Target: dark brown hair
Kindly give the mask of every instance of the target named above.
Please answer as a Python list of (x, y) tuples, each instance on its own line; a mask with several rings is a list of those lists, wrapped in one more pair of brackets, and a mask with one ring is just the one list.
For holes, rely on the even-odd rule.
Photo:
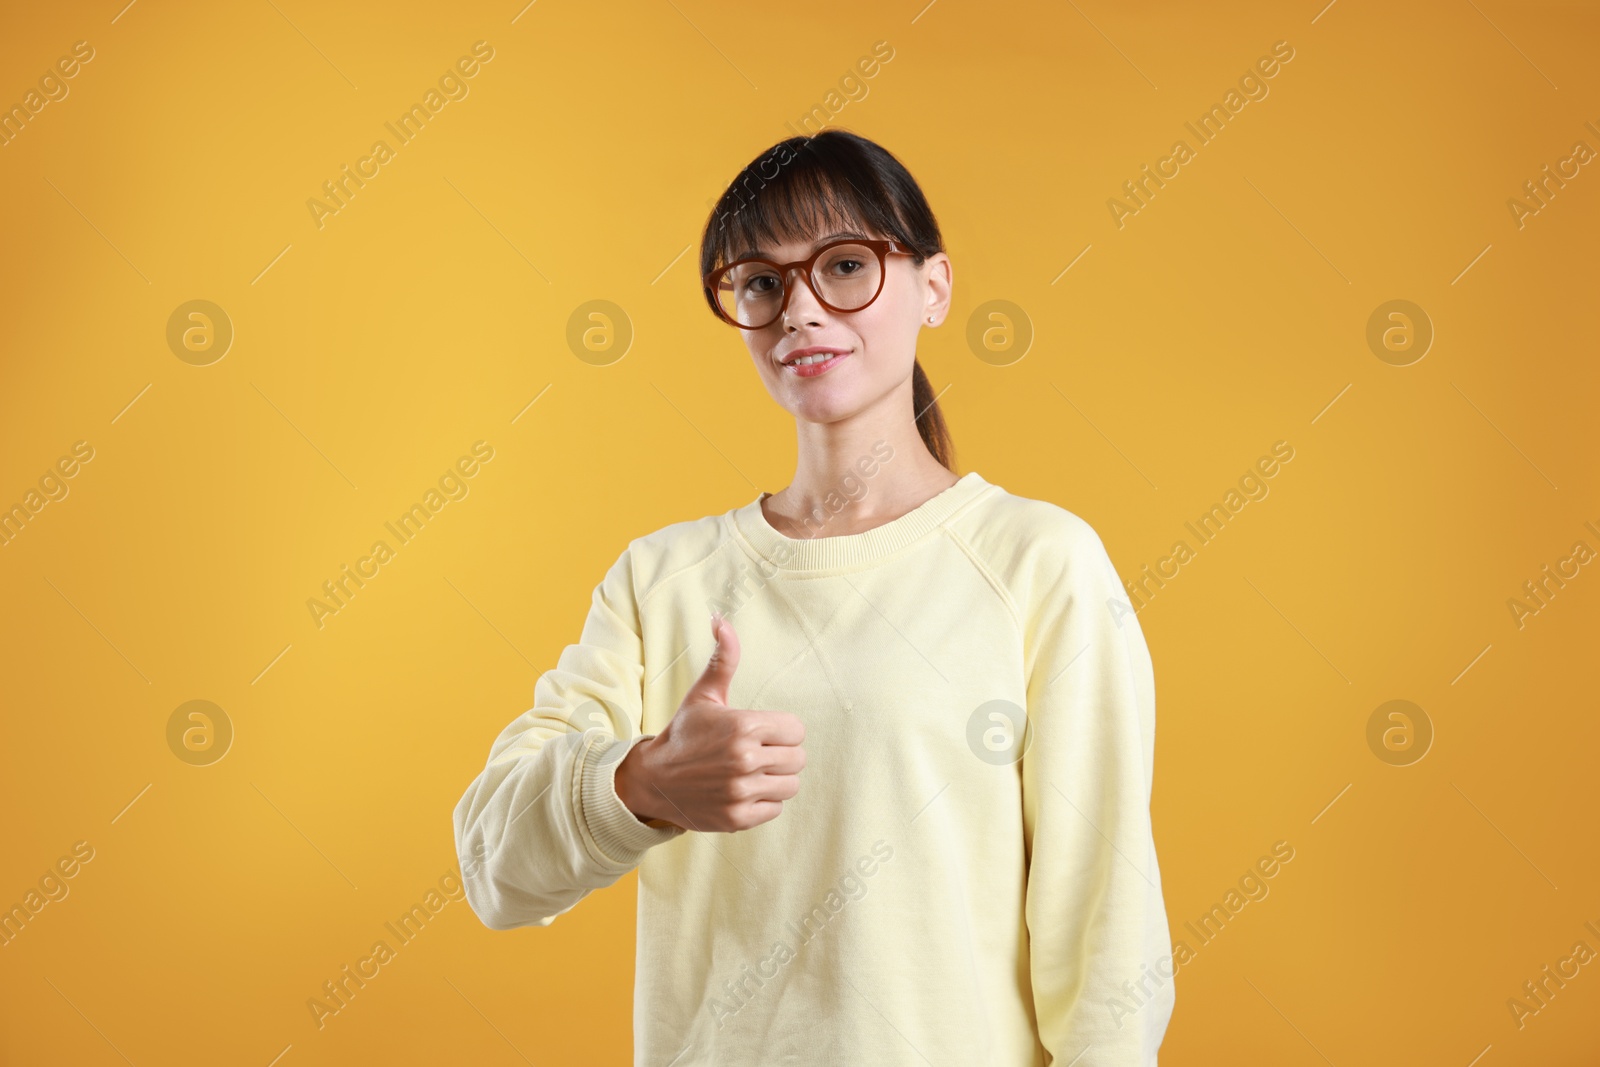
[[(841, 128), (828, 128), (814, 135), (792, 137), (775, 144), (745, 166), (714, 205), (701, 240), (701, 276), (732, 261), (743, 250), (782, 239), (801, 240), (823, 232), (830, 222), (841, 221), (890, 237), (915, 254), (913, 261), (919, 268), (930, 256), (945, 251), (937, 221), (921, 189), (903, 165), (887, 150), (870, 140)], [(955, 448), (926, 374), (918, 361), (913, 366), (913, 401), (916, 426), (929, 451), (941, 465), (955, 472)], [(715, 295), (706, 290), (706, 300), (714, 308)]]

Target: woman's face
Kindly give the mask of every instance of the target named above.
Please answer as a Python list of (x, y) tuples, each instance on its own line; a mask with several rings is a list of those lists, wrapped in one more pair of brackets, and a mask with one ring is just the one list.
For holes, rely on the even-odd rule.
[[(912, 256), (891, 254), (885, 257), (883, 289), (873, 302), (861, 310), (841, 314), (822, 306), (802, 272), (792, 270), (785, 282), (790, 291), (786, 308), (773, 324), (758, 330), (740, 330), (766, 388), (780, 406), (798, 419), (824, 424), (843, 420), (869, 408), (909, 381), (916, 354), (916, 341), (921, 326), (941, 322), (950, 302), (950, 270), (948, 257), (940, 252), (915, 267)], [(844, 227), (811, 238), (760, 247), (760, 256), (783, 264), (808, 257), (820, 245), (847, 237), (881, 239), (882, 235)], [(840, 353), (825, 368), (785, 366), (796, 354), (817, 346)]]

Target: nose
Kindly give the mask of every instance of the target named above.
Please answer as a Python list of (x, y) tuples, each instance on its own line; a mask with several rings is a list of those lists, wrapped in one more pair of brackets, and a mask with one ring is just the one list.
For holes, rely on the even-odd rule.
[(796, 323), (818, 323), (826, 311), (820, 303), (812, 287), (810, 278), (799, 268), (793, 268), (785, 280), (785, 300), (781, 315), (785, 328), (795, 328)]

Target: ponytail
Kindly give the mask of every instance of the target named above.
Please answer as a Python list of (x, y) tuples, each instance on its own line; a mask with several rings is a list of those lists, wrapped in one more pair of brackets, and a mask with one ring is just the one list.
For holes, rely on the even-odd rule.
[(914, 361), (912, 377), (913, 383), (913, 403), (916, 425), (923, 442), (937, 461), (948, 470), (955, 472), (955, 457), (954, 446), (946, 422), (938, 405), (933, 388), (919, 361)]

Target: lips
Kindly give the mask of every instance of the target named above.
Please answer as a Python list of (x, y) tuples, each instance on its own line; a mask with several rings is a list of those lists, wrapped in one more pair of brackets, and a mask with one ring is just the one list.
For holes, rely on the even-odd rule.
[(789, 371), (790, 375), (800, 378), (810, 378), (826, 374), (852, 356), (847, 352), (837, 354), (832, 352), (816, 354), (807, 358), (816, 360), (816, 362), (808, 362), (804, 359), (784, 365), (784, 369)]
[(798, 359), (807, 356), (818, 356), (828, 354), (839, 356), (848, 354), (850, 350), (846, 348), (823, 346), (811, 346), (790, 353), (779, 360), (780, 364), (784, 366), (793, 366)]

